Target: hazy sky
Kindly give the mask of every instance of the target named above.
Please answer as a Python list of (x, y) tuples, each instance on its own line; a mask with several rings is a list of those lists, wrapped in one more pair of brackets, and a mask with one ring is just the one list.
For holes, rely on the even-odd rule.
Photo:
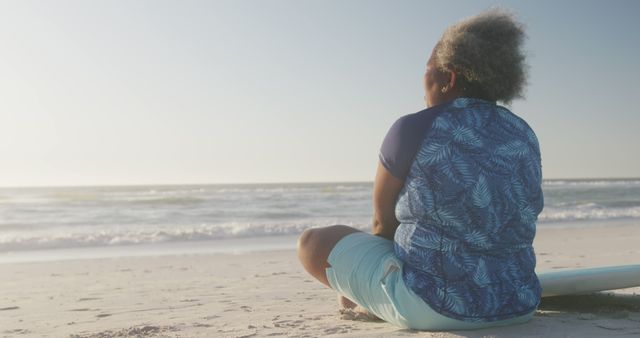
[(540, 140), (544, 178), (612, 177), (640, 177), (640, 112), (635, 100), (640, 95), (640, 26), (638, 1), (464, 1), (33, 1), (0, 1), (0, 186), (177, 183), (280, 182), (373, 180), (381, 141), (395, 118), (424, 109), (421, 79), (431, 49), (448, 25), (498, 3), (514, 10), (528, 28), (527, 50), (531, 68), (527, 99), (514, 102), (510, 109), (529, 122)]

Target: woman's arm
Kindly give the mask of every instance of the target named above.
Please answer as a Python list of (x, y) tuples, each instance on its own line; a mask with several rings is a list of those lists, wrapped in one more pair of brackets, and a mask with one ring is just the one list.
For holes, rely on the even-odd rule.
[(399, 223), (395, 216), (395, 208), (398, 195), (404, 184), (404, 181), (399, 179), (394, 176), (378, 160), (378, 164), (374, 183), (373, 202), (374, 215), (373, 220), (373, 227), (372, 234), (383, 237), (393, 241), (395, 233)]

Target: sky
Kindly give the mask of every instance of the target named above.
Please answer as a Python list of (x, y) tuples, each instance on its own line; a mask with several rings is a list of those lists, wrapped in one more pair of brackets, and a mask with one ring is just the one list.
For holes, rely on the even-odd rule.
[(529, 123), (540, 140), (543, 178), (640, 177), (640, 112), (635, 100), (640, 93), (640, 26), (638, 1), (284, 1), (19, 1), (0, 1), (0, 186), (35, 186), (360, 181), (374, 180), (378, 150), (388, 129), (398, 117), (424, 109), (422, 78), (431, 49), (449, 25), (497, 4), (513, 11), (526, 27), (528, 38), (524, 46), (531, 72), (525, 98), (506, 107)]

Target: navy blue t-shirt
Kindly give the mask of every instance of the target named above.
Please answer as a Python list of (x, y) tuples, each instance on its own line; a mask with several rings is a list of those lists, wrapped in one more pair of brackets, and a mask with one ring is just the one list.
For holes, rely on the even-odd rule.
[(396, 120), (387, 133), (379, 151), (379, 158), (384, 167), (395, 177), (399, 179), (404, 180), (412, 163), (419, 146), (430, 129), (435, 118), (443, 109), (445, 105), (437, 105), (420, 111), (415, 113), (405, 115)]

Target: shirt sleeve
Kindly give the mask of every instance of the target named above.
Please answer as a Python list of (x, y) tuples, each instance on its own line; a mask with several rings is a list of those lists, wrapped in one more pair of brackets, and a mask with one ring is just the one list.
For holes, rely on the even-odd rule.
[(395, 121), (388, 131), (383, 141), (379, 151), (379, 159), (382, 165), (395, 177), (402, 180), (406, 178), (416, 153), (431, 125), (436, 115), (436, 111), (429, 108), (419, 112), (403, 116)]

